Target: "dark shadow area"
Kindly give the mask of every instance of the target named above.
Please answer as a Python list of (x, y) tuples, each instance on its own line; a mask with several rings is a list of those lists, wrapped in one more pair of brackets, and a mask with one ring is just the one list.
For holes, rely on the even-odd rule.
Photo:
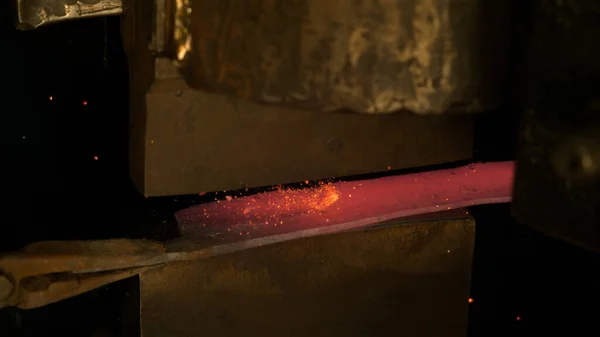
[(526, 227), (518, 225), (509, 215), (510, 209), (509, 205), (487, 205), (470, 208), (477, 222), (476, 239), (471, 289), (470, 336), (486, 336), (490, 335), (513, 336), (520, 335), (527, 336), (551, 333), (567, 334), (571, 336), (583, 336), (598, 330), (596, 320), (598, 316), (600, 296), (600, 277), (596, 270), (600, 263), (600, 257), (596, 254), (543, 235)]
[(22, 310), (15, 308), (7, 308), (0, 310), (0, 330), (3, 336), (30, 336), (43, 337), (66, 336), (110, 337), (121, 336), (139, 336), (140, 323), (139, 306), (139, 281), (137, 277), (120, 281), (87, 293), (53, 304), (41, 308), (26, 310)]

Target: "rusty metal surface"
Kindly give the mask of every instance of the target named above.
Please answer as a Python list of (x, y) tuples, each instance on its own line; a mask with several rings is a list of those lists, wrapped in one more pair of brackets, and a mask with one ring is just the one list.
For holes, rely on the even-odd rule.
[(176, 195), (245, 188), (352, 175), (412, 167), (431, 165), (467, 159), (472, 155), (473, 120), (469, 117), (439, 117), (423, 118), (406, 113), (377, 117), (344, 113), (325, 113), (273, 106), (260, 105), (240, 99), (193, 90), (180, 79), (156, 81), (146, 96), (146, 118), (144, 126), (143, 149), (136, 148), (136, 152), (142, 151), (145, 157), (137, 159), (136, 166), (141, 159), (145, 171), (136, 173), (137, 187), (147, 196)]
[(0, 256), (0, 307), (11, 306), (17, 306), (23, 309), (30, 309), (46, 305), (99, 287), (137, 274), (149, 266), (160, 264), (166, 261), (165, 247), (152, 241), (116, 239), (97, 241), (42, 242), (29, 245), (20, 251)]
[(117, 15), (123, 13), (123, 7), (122, 0), (10, 0), (16, 2), (17, 16), (17, 27), (23, 30), (32, 29), (49, 24), (69, 20), (111, 15)]
[(474, 236), (474, 220), (466, 218), (447, 221), (434, 221), (400, 225), (388, 224), (388, 227), (296, 240), (247, 250), (203, 260), (174, 263), (143, 272), (140, 277), (142, 336), (178, 336), (376, 336), (398, 334), (405, 336), (466, 336), (470, 271)]
[(505, 94), (505, 79), (510, 20), (509, 2), (476, 0), (398, 0), (394, 1), (366, 0), (321, 1), (313, 0), (239, 1), (205, 0), (192, 1), (176, 0), (176, 26), (173, 50), (189, 83), (195, 88), (216, 92), (233, 93), (243, 98), (261, 102), (328, 111), (343, 109), (370, 114), (386, 114), (406, 109), (418, 114), (438, 114), (450, 111), (472, 112), (496, 108)]

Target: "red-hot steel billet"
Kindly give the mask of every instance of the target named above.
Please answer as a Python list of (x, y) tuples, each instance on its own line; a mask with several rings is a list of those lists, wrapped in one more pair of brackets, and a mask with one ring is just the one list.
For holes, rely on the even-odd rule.
[(226, 200), (200, 205), (179, 211), (176, 215), (183, 236), (209, 236), (214, 239), (220, 238), (223, 243), (285, 235), (285, 240), (294, 238), (361, 228), (392, 219), (428, 213), (451, 210), (481, 204), (511, 202), (514, 162), (494, 162), (473, 164), (457, 168), (386, 177), (360, 181), (328, 183), (316, 187), (303, 189), (283, 189), (245, 197), (227, 196)]

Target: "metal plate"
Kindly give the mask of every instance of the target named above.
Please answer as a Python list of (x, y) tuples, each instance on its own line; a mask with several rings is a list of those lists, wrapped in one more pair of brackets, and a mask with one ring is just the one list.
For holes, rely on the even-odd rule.
[(68, 20), (79, 19), (121, 14), (123, 10), (122, 0), (81, 0), (77, 1), (69, 0), (10, 0), (16, 2), (16, 15), (17, 27), (23, 30), (32, 29), (54, 23), (61, 22)]
[(391, 335), (414, 336), (465, 336), (467, 328), (468, 299), (471, 262), (474, 238), (474, 220), (467, 218), (424, 222), (329, 235), (285, 242), (197, 261), (176, 263), (143, 273), (140, 278), (142, 336), (146, 337), (213, 336), (375, 336)]

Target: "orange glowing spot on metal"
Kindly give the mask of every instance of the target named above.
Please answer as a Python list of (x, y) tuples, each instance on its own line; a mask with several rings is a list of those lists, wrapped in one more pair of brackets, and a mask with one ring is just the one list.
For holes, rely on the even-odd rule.
[(82, 105), (85, 106), (89, 105), (88, 104), (88, 102), (84, 100), (83, 102), (82, 100)]
[(445, 198), (446, 201), (450, 200), (448, 199), (450, 198)]
[(473, 303), (474, 302), (473, 298), (469, 298), (468, 301), (468, 303)]
[(351, 194), (348, 195), (351, 199), (352, 195)]
[(306, 180), (303, 182), (308, 185), (310, 183), (308, 182), (310, 181)]
[(391, 170), (391, 166), (388, 166), (387, 169), (390, 170)]
[(53, 100), (53, 96), (49, 96), (49, 100), (52, 101)]
[(452, 250), (447, 250), (447, 253), (450, 253), (451, 251)]
[(452, 209), (450, 208), (452, 207), (448, 207), (448, 210)]
[(97, 160), (96, 161), (100, 158), (97, 156), (92, 157), (95, 159), (93, 160)]

